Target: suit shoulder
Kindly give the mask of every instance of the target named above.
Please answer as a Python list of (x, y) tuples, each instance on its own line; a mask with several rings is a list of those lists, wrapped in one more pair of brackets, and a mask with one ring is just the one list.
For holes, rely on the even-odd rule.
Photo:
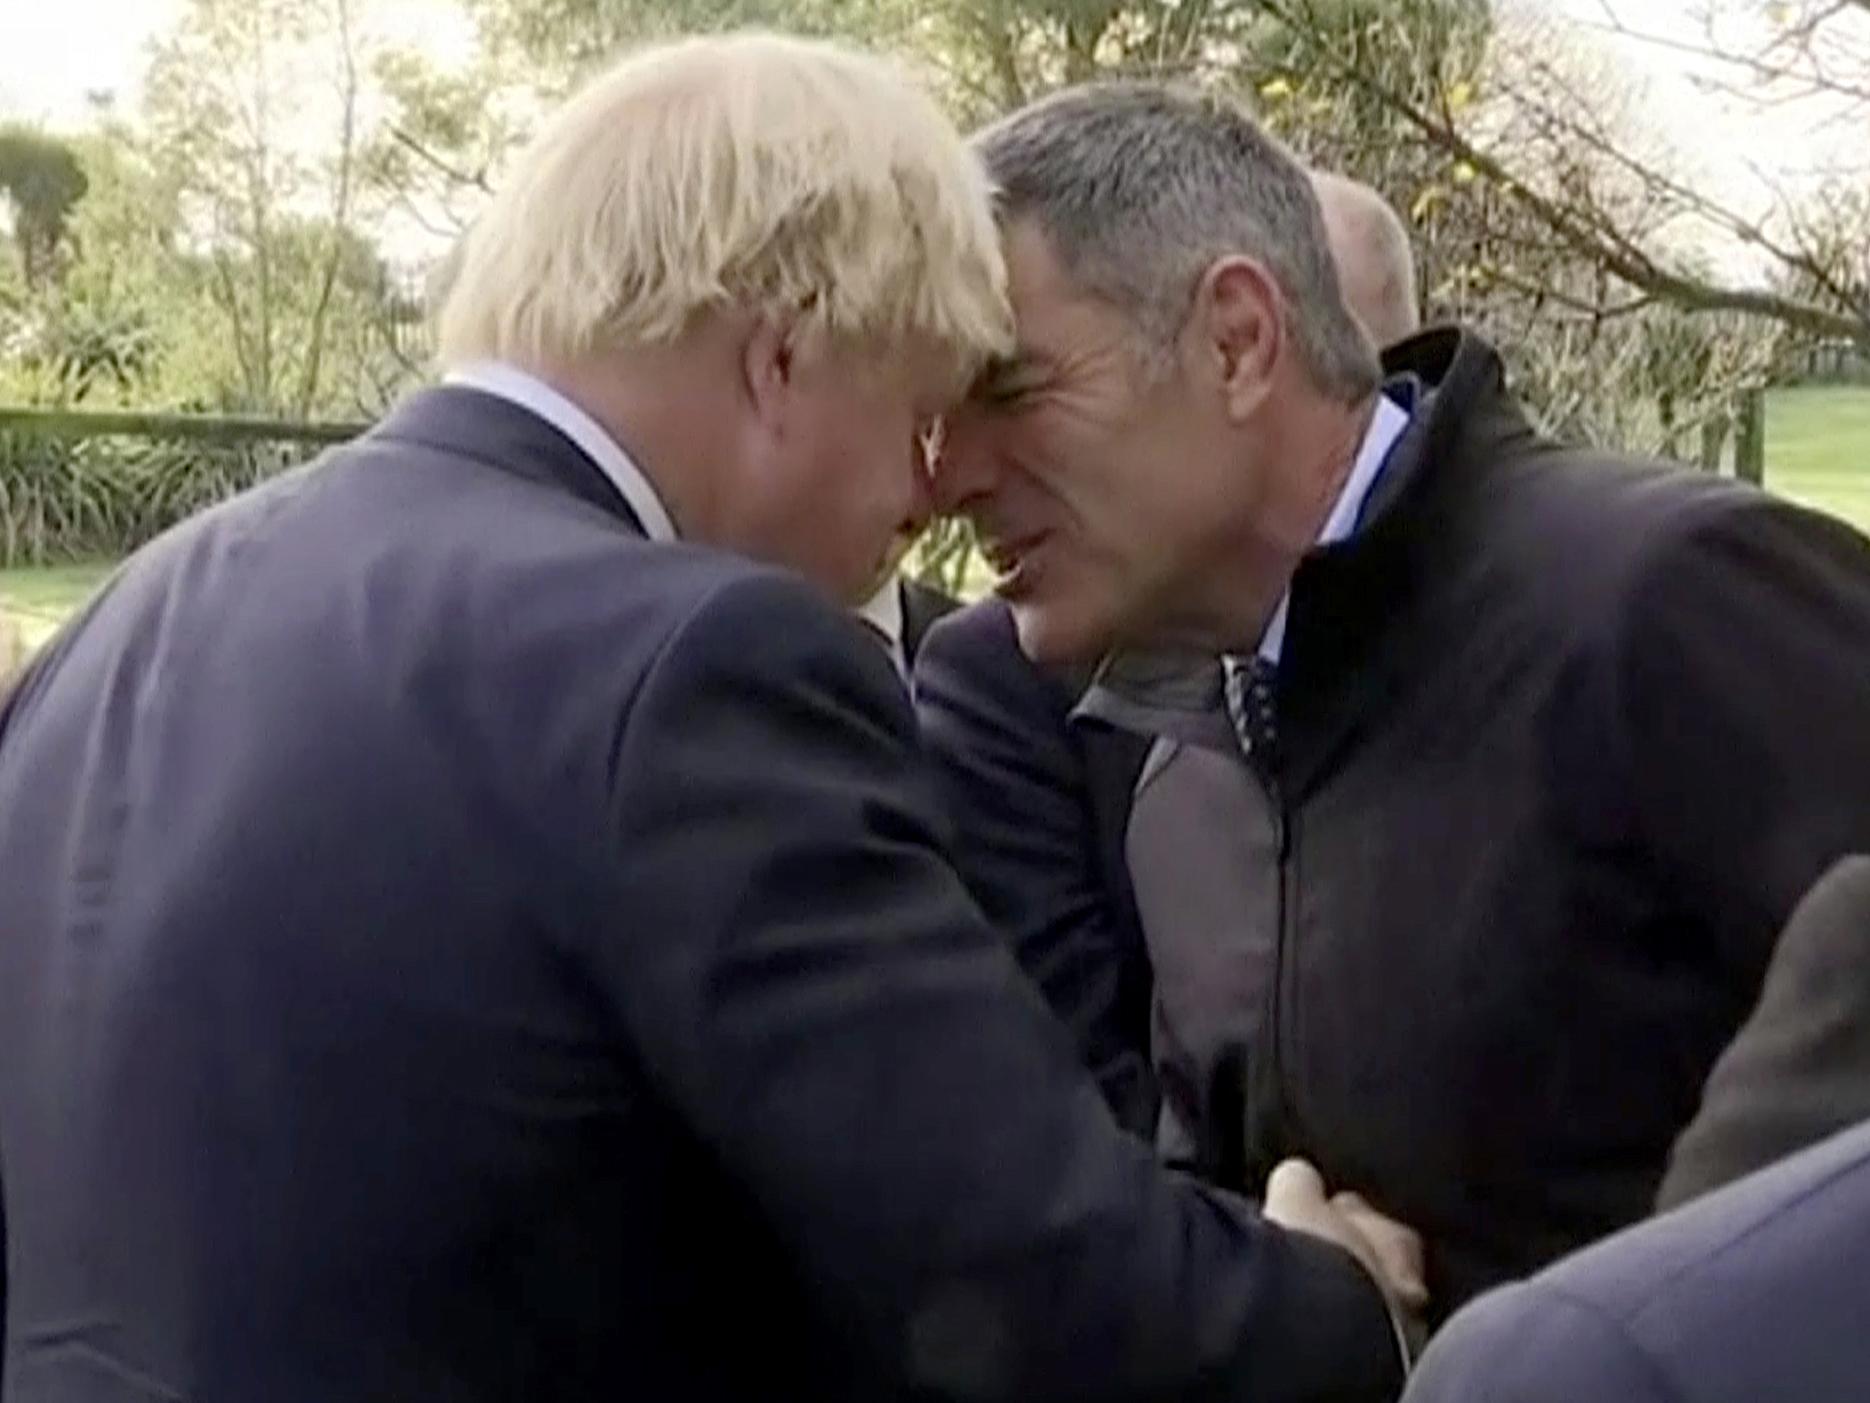
[(582, 644), (593, 668), (621, 645), (628, 655), (659, 646), (709, 606), (756, 611), (760, 602), (809, 593), (805, 585), (777, 570), (700, 543), (650, 541), (619, 514), (552, 483), (392, 441), (367, 440), (327, 458), (298, 513), (326, 538), (352, 526), (349, 568), (373, 571), (385, 585), (394, 584), (398, 605), (419, 612), (432, 606), (476, 649), (534, 638)]
[(1674, 1403), (1678, 1396), (1657, 1364), (1617, 1320), (1542, 1276), (1491, 1292), (1463, 1308), (1433, 1340), (1412, 1378), (1402, 1403), (1572, 1403), (1579, 1399), (1616, 1399), (1623, 1403)]
[(1870, 933), (1870, 853), (1857, 853), (1839, 859), (1823, 876), (1810, 895), (1815, 904), (1821, 901), (1826, 916), (1841, 923), (1854, 918), (1866, 931)]
[(1016, 631), (1010, 611), (1001, 599), (991, 597), (953, 610), (937, 621), (930, 629), (927, 644), (943, 657), (1002, 656), (1019, 653)]
[(875, 720), (887, 731), (909, 736), (913, 729), (906, 692), (886, 655), (865, 637), (849, 615), (807, 582), (787, 572), (735, 559), (724, 568), (711, 563), (694, 582), (685, 581), (680, 609), (643, 674), (642, 693), (659, 693), (674, 706), (658, 708), (658, 714), (681, 718), (687, 704), (678, 699), (706, 694), (749, 706)]
[[(1836, 1399), (1858, 1397), (1870, 1363), (1870, 1343), (1861, 1330), (1861, 1264), (1870, 1250), (1870, 1126), (1860, 1126), (1764, 1170), (1594, 1245), (1542, 1273), (1533, 1283), (1575, 1317), (1593, 1316), (1606, 1338), (1616, 1338), (1677, 1385), (1684, 1398), (1786, 1397)], [(1495, 1321), (1486, 1336), (1501, 1348), (1542, 1327), (1538, 1313), (1524, 1309), (1516, 1321)], [(1591, 1389), (1575, 1396), (1623, 1397), (1616, 1389)], [(1485, 1342), (1463, 1347), (1456, 1343), (1450, 1353), (1471, 1353)]]
[[(1870, 948), (1870, 854), (1858, 853), (1841, 858), (1828, 867), (1801, 898), (1782, 931), (1768, 980), (1767, 993), (1756, 1010), (1754, 1020), (1770, 1010), (1789, 1021), (1809, 1018), (1813, 1003), (1835, 1010), (1842, 1026), (1855, 1032), (1863, 1023), (1856, 1015), (1870, 991), (1856, 974)], [(1848, 1061), (1837, 1067), (1840, 1075), (1855, 1076), (1855, 1067)], [(1774, 1005), (1774, 996), (1784, 994), (1789, 1000), (1782, 1008)], [(1823, 1032), (1823, 1023), (1811, 1031)]]
[(723, 664), (757, 670), (774, 666), (788, 669), (833, 662), (841, 669), (855, 666), (866, 675), (889, 680), (892, 692), (901, 690), (884, 654), (865, 639), (846, 612), (808, 582), (788, 572), (741, 559), (702, 551), (691, 576), (683, 580), (681, 590), (686, 607), (671, 644), (684, 650), (718, 654)]
[(1801, 1236), (1800, 1225), (1833, 1217), (1852, 1226), (1843, 1238), (1831, 1233), (1826, 1250), (1870, 1250), (1870, 1123), (1850, 1129), (1671, 1212), (1649, 1220), (1579, 1252), (1545, 1273), (1561, 1288), (1603, 1302), (1607, 1309), (1633, 1314), (1651, 1308), (1667, 1296), (1692, 1294), (1730, 1267), (1732, 1247), (1745, 1242), (1752, 1266), (1764, 1274), (1774, 1236)]
[(1062, 730), (1081, 691), (1081, 680), (1035, 665), (1021, 649), (1010, 610), (999, 599), (988, 599), (953, 612), (932, 627), (917, 658), (915, 670), (918, 711), (939, 721), (950, 715), (998, 717), (997, 724)]

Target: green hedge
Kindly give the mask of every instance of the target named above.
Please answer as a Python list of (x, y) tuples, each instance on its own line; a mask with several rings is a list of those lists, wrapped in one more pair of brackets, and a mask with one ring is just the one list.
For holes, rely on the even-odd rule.
[(220, 443), (143, 439), (119, 436), (85, 438), (0, 430), (0, 568), (122, 556), (182, 519), (315, 454), (315, 445), (277, 442)]

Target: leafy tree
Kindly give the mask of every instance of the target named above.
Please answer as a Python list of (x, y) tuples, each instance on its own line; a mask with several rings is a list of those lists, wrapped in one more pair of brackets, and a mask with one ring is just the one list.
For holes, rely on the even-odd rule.
[(235, 407), (308, 416), (331, 398), (333, 369), (329, 353), (362, 233), (360, 162), (365, 143), (363, 109), (368, 63), (357, 0), (188, 0), (177, 28), (159, 45), (148, 76), (145, 113), (151, 150), (178, 190), (190, 239), (209, 270), (208, 292), (235, 370)]
[(48, 286), (58, 274), (63, 244), (73, 209), (85, 194), (88, 180), (70, 144), (27, 126), (13, 125), (0, 129), (0, 193), (4, 193), (13, 218), (14, 238), (18, 248), (26, 287), (36, 291)]

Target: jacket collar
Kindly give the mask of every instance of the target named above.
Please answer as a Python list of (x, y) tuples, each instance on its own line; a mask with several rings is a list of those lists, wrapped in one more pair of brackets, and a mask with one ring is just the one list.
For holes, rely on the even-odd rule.
[(365, 437), (418, 445), (452, 456), (470, 459), (531, 482), (565, 491), (618, 518), (637, 534), (647, 534), (635, 513), (598, 465), (567, 435), (534, 412), (493, 394), (462, 385), (443, 385), (416, 391), (405, 398)]
[[(1533, 430), (1505, 392), (1503, 366), (1496, 351), (1477, 334), (1452, 326), (1428, 330), (1393, 346), (1383, 357), (1387, 377), (1413, 381), (1415, 413), (1366, 505), (1360, 529), (1351, 538), (1309, 552), (1294, 576), (1287, 646), (1277, 682), (1283, 734), (1282, 777), (1297, 794), (1325, 768), (1365, 720), (1387, 704), (1399, 679), (1399, 643), (1389, 625), (1400, 605), (1434, 568), (1435, 521), (1462, 499), (1507, 440), (1533, 437)], [(1107, 658), (1072, 712), (1073, 720), (1095, 719), (1141, 734), (1164, 735), (1213, 749), (1232, 746), (1232, 731), (1221, 710), (1221, 664), (1216, 656), (1128, 651)]]

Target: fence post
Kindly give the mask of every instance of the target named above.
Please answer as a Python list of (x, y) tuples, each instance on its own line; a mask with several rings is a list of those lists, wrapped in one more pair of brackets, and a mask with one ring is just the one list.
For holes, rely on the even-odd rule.
[(1735, 476), (1755, 485), (1763, 485), (1765, 472), (1765, 393), (1762, 387), (1752, 387), (1741, 392), (1738, 408), (1735, 450)]
[(1709, 414), (1702, 422), (1700, 433), (1700, 445), (1697, 461), (1699, 467), (1705, 471), (1716, 474), (1720, 472), (1729, 429), (1729, 413), (1724, 407), (1720, 412)]

